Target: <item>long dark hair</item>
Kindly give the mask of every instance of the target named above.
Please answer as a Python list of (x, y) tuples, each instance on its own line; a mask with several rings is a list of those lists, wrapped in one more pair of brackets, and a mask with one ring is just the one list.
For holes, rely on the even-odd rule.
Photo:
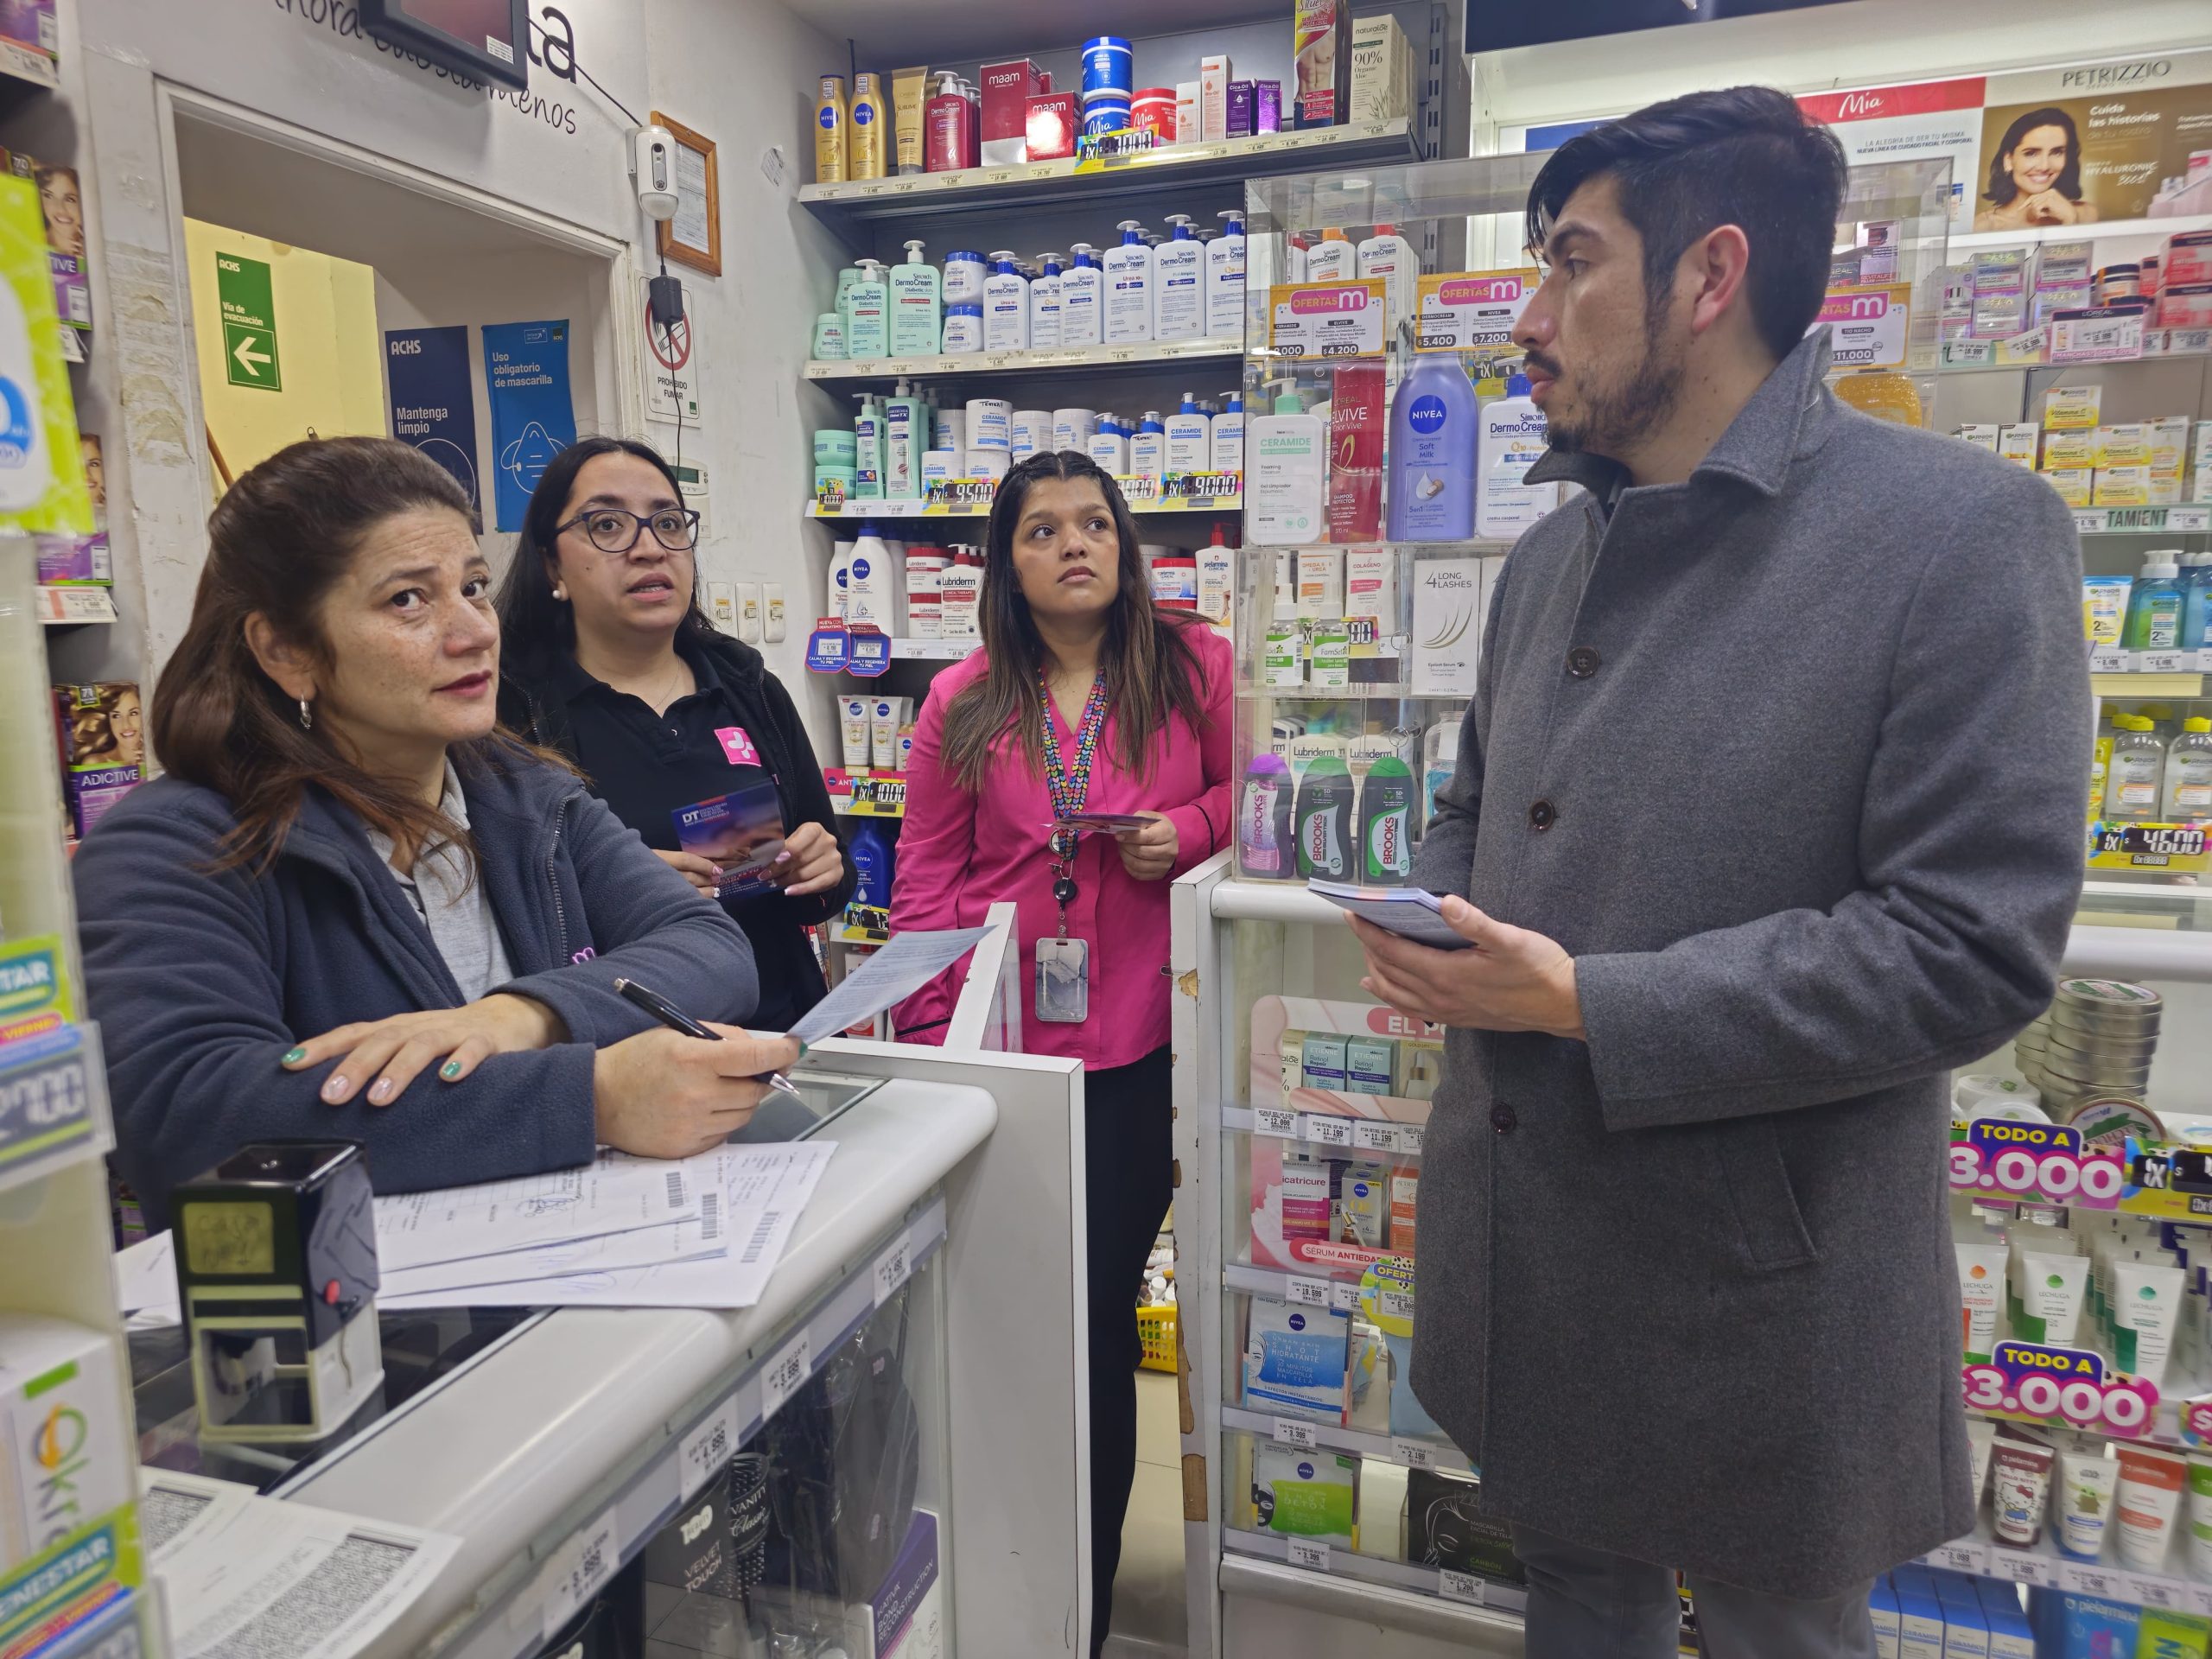
[(2063, 128), (2067, 137), (2067, 159), (2054, 188), (2069, 201), (2078, 202), (2082, 196), (2081, 143), (2075, 118), (2065, 110), (2048, 105), (2023, 114), (2009, 125), (1991, 159), (1986, 199), (1999, 207), (2011, 204), (2021, 193), (2004, 164), (2028, 132), (2044, 125)]
[(1039, 677), (1045, 650), (1013, 564), (1013, 547), (1029, 490), (1038, 481), (1090, 480), (1097, 485), (1115, 520), (1118, 545), (1116, 593), (1099, 655), (1116, 730), (1116, 757), (1124, 770), (1141, 777), (1150, 772), (1153, 745), (1175, 714), (1196, 732), (1205, 719), (1201, 671), (1179, 618), (1155, 608), (1131, 514), (1113, 478), (1085, 454), (1069, 450), (1033, 454), (1012, 467), (995, 493), (988, 529), (980, 621), (988, 671), (951, 699), (945, 711), (943, 741), (944, 763), (963, 788), (980, 790), (994, 750), (1010, 728), (1030, 769), (1043, 772), (1041, 732), (1045, 709)]
[[(343, 437), (296, 442), (246, 472), (223, 496), (208, 519), (210, 546), (185, 634), (160, 675), (149, 717), (152, 750), (168, 772), (222, 794), (237, 820), (216, 868), (265, 867), (280, 851), (308, 785), (318, 785), (396, 843), (418, 846), (448, 839), (474, 859), (467, 835), (402, 783), (354, 765), (321, 732), (302, 728), (295, 704), (262, 670), (245, 638), (246, 619), (259, 612), (277, 633), (327, 667), (331, 655), (318, 620), (321, 604), (378, 524), (410, 510), (447, 510), (474, 529), (468, 498), (449, 474), (410, 445), (382, 437)], [(459, 757), (490, 765), (532, 753), (503, 734), (455, 747)]]
[[(578, 474), (589, 460), (612, 454), (628, 454), (650, 463), (664, 476), (676, 501), (683, 499), (680, 485), (668, 461), (650, 444), (627, 438), (598, 435), (582, 438), (557, 454), (545, 469), (527, 507), (516, 550), (497, 597), (505, 653), (512, 668), (535, 677), (575, 652), (575, 629), (572, 606), (554, 598), (551, 567), (558, 563), (557, 533)], [(699, 563), (694, 550), (693, 591), (677, 636), (713, 639), (716, 633), (699, 600)]]

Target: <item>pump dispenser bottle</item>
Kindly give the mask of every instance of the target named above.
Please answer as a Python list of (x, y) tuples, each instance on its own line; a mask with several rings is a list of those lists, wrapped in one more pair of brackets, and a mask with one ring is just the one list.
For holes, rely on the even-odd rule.
[(1056, 252), (1039, 255), (1039, 274), (1029, 283), (1029, 344), (1033, 349), (1057, 349), (1063, 344), (1064, 271), (1065, 257)]
[(1072, 245), (1073, 264), (1062, 276), (1062, 346), (1068, 347), (1092, 346), (1103, 343), (1105, 308), (1104, 276), (1091, 244), (1076, 243)]
[(2160, 550), (2148, 553), (2130, 594), (2122, 640), (2126, 648), (2135, 651), (2172, 651), (2181, 647), (2187, 593), (2179, 579), (2179, 550)]
[(1192, 238), (1190, 217), (1183, 213), (1166, 216), (1173, 231), (1169, 239), (1154, 250), (1155, 340), (1166, 341), (1203, 338), (1208, 333), (1205, 297), (1205, 247)]
[(1147, 343), (1154, 339), (1154, 252), (1146, 243), (1138, 220), (1120, 221), (1122, 242), (1108, 251), (1104, 264), (1104, 344)]
[(912, 499), (919, 498), (921, 456), (927, 447), (927, 406), (912, 393), (909, 381), (900, 379), (884, 407), (883, 430), (883, 494), (889, 499)]
[(1243, 338), (1245, 323), (1245, 274), (1247, 247), (1243, 212), (1231, 209), (1218, 215), (1226, 222), (1223, 234), (1205, 245), (1205, 280), (1206, 334), (1209, 338)]
[(880, 358), (888, 355), (888, 290), (884, 265), (872, 258), (860, 261), (861, 276), (847, 291), (843, 300), (848, 356), (855, 359)]
[(906, 242), (906, 261), (892, 269), (890, 278), (891, 317), (889, 326), (890, 355), (901, 358), (933, 355), (938, 352), (942, 336), (943, 314), (939, 272), (924, 259), (925, 243), (916, 239)]
[(1135, 435), (1129, 440), (1128, 468), (1131, 477), (1151, 480), (1157, 485), (1172, 468), (1167, 463), (1169, 443), (1158, 411), (1148, 410), (1143, 415)]
[(1211, 425), (1189, 391), (1182, 396), (1180, 409), (1165, 424), (1165, 470), (1168, 474), (1185, 475), (1208, 472), (1211, 457)]
[(984, 283), (984, 341), (987, 351), (1026, 350), (1030, 346), (1028, 283), (1019, 270), (1015, 255), (1010, 251), (996, 251), (992, 255), (992, 269)]

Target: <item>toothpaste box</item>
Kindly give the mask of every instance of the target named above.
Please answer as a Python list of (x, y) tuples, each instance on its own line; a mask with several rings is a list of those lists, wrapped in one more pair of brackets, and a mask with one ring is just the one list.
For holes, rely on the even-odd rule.
[(1344, 1421), (1349, 1357), (1350, 1316), (1345, 1310), (1290, 1305), (1276, 1299), (1255, 1294), (1249, 1308), (1243, 1380), (1246, 1409), (1335, 1423)]
[(1254, 1446), (1252, 1497), (1259, 1530), (1324, 1541), (1351, 1549), (1358, 1460), (1351, 1457), (1262, 1444)]
[(1877, 1659), (1897, 1659), (1899, 1652), (1899, 1613), (1896, 1592), (1888, 1574), (1875, 1579), (1869, 1598), (1870, 1613), (1874, 1635)]
[(125, 1395), (111, 1338), (90, 1327), (43, 1315), (0, 1313), (0, 1575), (36, 1557), (130, 1501), (136, 1491), (136, 1427), (124, 1416)]

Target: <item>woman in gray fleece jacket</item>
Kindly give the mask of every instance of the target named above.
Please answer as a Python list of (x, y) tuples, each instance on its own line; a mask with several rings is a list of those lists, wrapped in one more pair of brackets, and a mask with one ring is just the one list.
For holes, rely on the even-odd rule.
[(401, 1192), (587, 1163), (601, 1143), (652, 1156), (689, 1156), (743, 1126), (765, 1090), (755, 1078), (794, 1059), (798, 1045), (728, 1029), (713, 1044), (670, 1033), (613, 991), (618, 976), (682, 992), (696, 1016), (741, 1021), (758, 997), (752, 955), (742, 931), (612, 817), (566, 767), (496, 729), (499, 627), (467, 501), (450, 476), (408, 445), (349, 437), (294, 444), (238, 479), (210, 518), (211, 548), (188, 632), (162, 672), (151, 709), (152, 744), (167, 775), (135, 791), (88, 836), (74, 862), (90, 1013), (104, 1027), (122, 1174), (137, 1190), (152, 1227), (166, 1225), (169, 1189), (257, 1138), (334, 1135), (363, 1142), (377, 1190)]

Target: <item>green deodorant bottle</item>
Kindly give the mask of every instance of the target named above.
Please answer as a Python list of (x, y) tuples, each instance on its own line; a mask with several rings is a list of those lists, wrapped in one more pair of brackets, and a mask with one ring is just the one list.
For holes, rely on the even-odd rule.
[(1362, 882), (1371, 886), (1403, 885), (1409, 878), (1411, 858), (1411, 826), (1416, 785), (1409, 767), (1399, 759), (1388, 755), (1377, 758), (1370, 766), (1362, 789), (1359, 817)]

